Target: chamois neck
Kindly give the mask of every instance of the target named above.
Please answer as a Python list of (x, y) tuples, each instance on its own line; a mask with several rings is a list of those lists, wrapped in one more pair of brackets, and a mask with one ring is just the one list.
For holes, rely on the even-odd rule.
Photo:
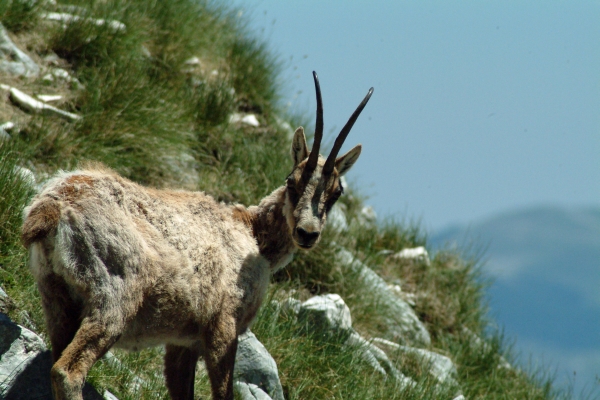
[(240, 205), (236, 205), (233, 212), (234, 218), (242, 221), (251, 229), (252, 233), (256, 240), (261, 254), (270, 262), (270, 268), (274, 272), (288, 264), (296, 250), (286, 218), (286, 187), (282, 186), (263, 199), (257, 206), (251, 206), (246, 209)]

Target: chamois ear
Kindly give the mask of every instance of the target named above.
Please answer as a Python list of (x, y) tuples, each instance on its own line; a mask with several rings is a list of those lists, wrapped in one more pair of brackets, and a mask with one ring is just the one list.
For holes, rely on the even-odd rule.
[(302, 161), (308, 157), (308, 151), (307, 144), (304, 132), (303, 127), (296, 128), (296, 130), (294, 135), (292, 144), (291, 151), (292, 158), (294, 162), (294, 168)]
[(345, 154), (340, 157), (336, 159), (335, 166), (340, 176), (341, 176), (348, 172), (357, 160), (360, 154), (363, 146), (359, 144)]

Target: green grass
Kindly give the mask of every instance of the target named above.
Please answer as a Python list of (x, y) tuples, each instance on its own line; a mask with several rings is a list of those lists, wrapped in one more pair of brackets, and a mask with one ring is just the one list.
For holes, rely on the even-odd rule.
[(0, 3), (0, 21), (7, 30), (14, 32), (19, 32), (33, 28), (38, 21), (38, 13), (39, 7), (38, 2), (25, 0), (6, 0)]
[[(24, 121), (20, 135), (0, 144), (0, 283), (17, 306), (9, 315), (17, 322), (30, 325), (44, 337), (44, 326), (38, 293), (26, 265), (27, 254), (18, 241), (22, 210), (33, 192), (14, 167), (27, 165), (41, 180), (58, 170), (74, 168), (83, 160), (100, 161), (129, 178), (146, 185), (204, 190), (221, 201), (254, 204), (284, 181), (291, 168), (289, 133), (276, 122), (282, 118), (296, 126), (313, 118), (300, 115), (286, 115), (279, 104), (278, 73), (282, 65), (265, 44), (248, 33), (246, 22), (223, 4), (204, 1), (175, 0), (73, 1), (68, 3), (86, 8), (90, 17), (122, 21), (128, 28), (119, 32), (81, 20), (65, 27), (41, 19), (38, 13), (52, 10), (51, 6), (29, 6), (27, 1), (0, 2), (0, 20), (14, 34), (31, 44), (40, 57), (56, 52), (63, 64), (83, 85), (79, 89), (60, 82), (12, 80), (28, 90), (67, 93), (61, 107), (84, 117), (76, 124), (50, 118), (21, 116)], [(275, 275), (267, 298), (252, 329), (277, 361), (286, 398), (385, 399), (451, 399), (456, 393), (455, 387), (439, 387), (417, 358), (405, 356), (392, 357), (399, 369), (417, 382), (417, 387), (401, 391), (393, 379), (384, 379), (360, 358), (358, 349), (344, 346), (342, 339), (317, 337), (292, 316), (278, 311), (270, 301), (292, 295), (303, 301), (314, 294), (339, 293), (351, 309), (354, 328), (366, 338), (387, 337), (386, 320), (394, 317), (350, 268), (336, 261), (336, 252), (342, 246), (392, 284), (396, 284), (414, 299), (414, 309), (432, 336), (431, 350), (450, 357), (458, 368), (458, 386), (468, 399), (553, 399), (569, 397), (553, 389), (552, 378), (541, 371), (500, 368), (501, 356), (514, 362), (514, 355), (500, 334), (485, 333), (490, 324), (483, 295), (486, 285), (477, 262), (450, 250), (434, 254), (430, 264), (395, 260), (388, 255), (408, 247), (427, 246), (427, 236), (417, 224), (398, 221), (360, 225), (363, 196), (350, 188), (340, 201), (345, 209), (350, 229), (342, 234), (327, 228), (320, 244), (314, 251), (298, 253), (293, 263)], [(115, 352), (118, 363), (102, 359), (91, 371), (88, 380), (101, 390), (107, 389), (122, 399), (151, 399), (167, 397), (162, 374), (162, 349), (153, 349), (135, 353)], [(253, 112), (261, 122), (260, 128), (228, 123), (232, 112)], [(209, 397), (210, 389), (206, 374), (197, 374), (197, 396)], [(483, 344), (475, 346), (465, 329), (480, 337)], [(144, 381), (137, 391), (131, 384), (135, 375)], [(185, 64), (191, 57), (198, 57), (200, 64)]]

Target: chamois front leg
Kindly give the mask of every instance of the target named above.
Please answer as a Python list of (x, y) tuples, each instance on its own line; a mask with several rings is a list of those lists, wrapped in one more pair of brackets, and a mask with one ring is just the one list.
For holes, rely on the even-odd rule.
[(200, 355), (200, 350), (171, 345), (167, 345), (165, 359), (165, 372), (166, 383), (170, 396), (172, 400), (193, 400), (194, 392), (195, 368)]
[(117, 340), (122, 330), (115, 323), (88, 316), (84, 318), (71, 343), (65, 348), (57, 362), (52, 366), (51, 373), (52, 389), (55, 400), (82, 400), (82, 389), (88, 372), (95, 362), (110, 349)]
[(233, 400), (233, 378), (234, 366), (238, 342), (235, 317), (230, 316), (220, 316), (209, 327), (206, 332), (205, 341), (205, 353), (204, 357), (208, 372), (212, 390), (213, 400)]

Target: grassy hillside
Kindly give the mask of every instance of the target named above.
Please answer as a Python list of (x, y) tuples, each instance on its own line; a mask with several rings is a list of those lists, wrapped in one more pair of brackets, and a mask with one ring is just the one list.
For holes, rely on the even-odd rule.
[[(40, 183), (58, 169), (72, 169), (83, 160), (101, 161), (131, 179), (147, 185), (202, 190), (223, 201), (253, 204), (282, 183), (292, 166), (289, 154), (291, 132), (288, 124), (310, 126), (313, 116), (285, 115), (278, 104), (278, 60), (261, 41), (249, 35), (237, 13), (215, 2), (182, 0), (72, 1), (55, 5), (40, 1), (0, 1), (0, 20), (16, 43), (44, 68), (39, 78), (16, 78), (0, 72), (0, 82), (28, 93), (63, 94), (57, 106), (83, 117), (73, 123), (53, 117), (32, 116), (13, 106), (4, 90), (0, 102), (0, 123), (11, 120), (19, 127), (10, 140), (0, 142), (0, 284), (15, 302), (9, 316), (44, 336), (43, 316), (35, 286), (26, 266), (26, 254), (18, 240), (21, 210), (34, 192), (17, 166), (29, 168)], [(317, 250), (298, 254), (292, 264), (274, 276), (268, 297), (252, 329), (276, 360), (287, 399), (334, 398), (425, 399), (454, 398), (457, 387), (440, 388), (415, 357), (399, 357), (393, 361), (403, 373), (417, 381), (417, 387), (401, 391), (392, 379), (384, 379), (358, 356), (359, 350), (301, 332), (292, 318), (276, 311), (271, 300), (292, 297), (303, 300), (315, 294), (339, 293), (351, 309), (354, 327), (366, 338), (388, 338), (385, 323), (391, 316), (351, 269), (335, 256), (341, 246), (411, 297), (417, 314), (432, 336), (431, 350), (450, 357), (458, 368), (458, 388), (469, 399), (546, 399), (567, 397), (553, 390), (550, 380), (532, 372), (499, 367), (502, 355), (510, 362), (513, 357), (500, 335), (490, 334), (477, 264), (451, 251), (438, 251), (430, 263), (397, 260), (388, 255), (408, 247), (427, 246), (426, 235), (418, 227), (397, 223), (361, 223), (362, 195), (350, 188), (340, 201), (350, 225), (344, 234), (328, 228)], [(106, 388), (122, 399), (167, 397), (162, 377), (162, 350), (156, 349), (134, 353), (114, 352), (119, 362), (103, 360), (92, 369), (88, 380), (100, 389)], [(42, 17), (52, 10), (123, 22), (125, 30), (106, 23), (99, 26), (83, 18), (65, 25)], [(253, 113), (261, 124), (257, 127), (230, 121), (231, 113)], [(209, 398), (209, 384), (205, 373), (197, 374), (197, 396)], [(77, 80), (43, 79), (56, 68), (65, 69)], [(131, 384), (134, 375), (144, 380), (137, 392)], [(482, 338), (485, 344), (478, 344), (473, 335)]]

